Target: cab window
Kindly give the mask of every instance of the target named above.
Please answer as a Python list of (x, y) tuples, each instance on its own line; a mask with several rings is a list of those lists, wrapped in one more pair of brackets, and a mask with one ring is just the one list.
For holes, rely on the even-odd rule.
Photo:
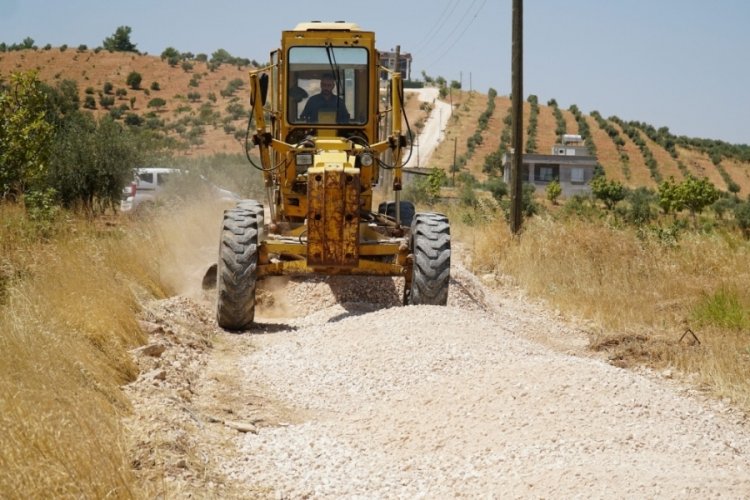
[(348, 124), (359, 125), (367, 123), (368, 78), (368, 50), (361, 47), (291, 47), (288, 56), (289, 66), (287, 78), (288, 87), (287, 92), (288, 114), (287, 119), (291, 124), (311, 123), (316, 125), (335, 124)]

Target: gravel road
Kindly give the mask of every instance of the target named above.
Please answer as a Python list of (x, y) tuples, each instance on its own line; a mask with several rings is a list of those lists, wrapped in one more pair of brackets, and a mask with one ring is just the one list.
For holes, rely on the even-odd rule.
[(430, 103), (434, 105), (433, 109), (425, 122), (425, 125), (422, 131), (417, 137), (412, 155), (409, 160), (404, 167), (423, 167), (427, 165), (434, 150), (442, 139), (442, 133), (449, 118), (450, 118), (452, 111), (451, 105), (438, 99), (439, 93), (439, 89), (432, 87), (420, 89), (411, 89), (408, 91), (416, 93), (420, 101)]
[[(169, 480), (182, 481), (176, 497), (189, 491), (198, 496), (294, 498), (446, 498), (464, 497), (705, 498), (750, 498), (750, 433), (742, 415), (720, 402), (710, 401), (665, 375), (619, 369), (586, 352), (586, 336), (581, 327), (505, 288), (488, 289), (456, 263), (448, 307), (399, 306), (399, 283), (386, 279), (333, 278), (269, 284), (274, 293), (264, 293), (255, 335), (218, 334), (215, 347), (191, 354), (193, 361), (162, 361), (162, 368), (177, 363), (178, 369), (167, 373), (159, 383), (149, 379), (133, 392), (141, 441), (139, 463), (147, 463), (155, 441), (171, 442), (176, 431), (185, 449), (200, 450), (201, 463), (176, 457)], [(166, 332), (179, 336), (175, 318), (191, 307), (197, 310), (179, 325), (200, 323), (211, 329), (209, 304), (174, 299), (151, 310), (151, 321), (171, 323)], [(245, 434), (213, 423), (220, 412), (234, 419), (251, 420), (257, 428)], [(187, 391), (179, 389), (179, 373), (192, 372)], [(174, 349), (190, 343), (174, 342)], [(148, 404), (139, 403), (160, 394)]]
[(255, 336), (256, 349), (241, 360), (242, 378), (263, 387), (286, 406), (301, 409), (307, 417), (301, 423), (265, 428), (240, 440), (242, 459), (227, 465), (227, 473), (235, 479), (272, 486), (281, 496), (298, 497), (548, 497), (748, 497), (750, 493), (750, 435), (722, 405), (710, 405), (677, 389), (666, 380), (616, 368), (600, 360), (562, 353), (524, 339), (524, 332), (568, 338), (573, 349), (582, 335), (549, 312), (526, 318), (530, 305), (508, 297), (495, 304), (477, 305), (483, 289), (465, 273), (458, 272), (447, 307), (389, 307), (372, 283), (337, 292), (346, 302), (326, 304), (327, 283), (297, 284), (296, 297), (304, 300), (296, 318), (268, 322), (277, 326), (272, 334)]

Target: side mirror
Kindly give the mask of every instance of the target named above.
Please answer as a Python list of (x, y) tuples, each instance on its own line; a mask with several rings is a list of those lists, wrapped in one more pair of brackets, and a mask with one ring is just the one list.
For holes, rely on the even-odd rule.
[(264, 74), (260, 75), (259, 81), (260, 85), (261, 97), (262, 105), (265, 105), (266, 103), (268, 91), (269, 79), (268, 74), (264, 73)]

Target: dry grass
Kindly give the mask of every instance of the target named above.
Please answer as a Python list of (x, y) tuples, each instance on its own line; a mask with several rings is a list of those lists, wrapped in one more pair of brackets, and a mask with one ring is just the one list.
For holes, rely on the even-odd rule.
[[(540, 217), (526, 221), (522, 237), (513, 240), (504, 221), (492, 220), (480, 229), (460, 225), (461, 215), (455, 214), (451, 217), (454, 236), (469, 245), (473, 270), (478, 273), (495, 273), (507, 276), (532, 295), (544, 299), (561, 311), (594, 321), (600, 328), (592, 337), (592, 348), (609, 351), (611, 360), (622, 366), (641, 363), (656, 367), (673, 366), (688, 373), (694, 373), (717, 394), (729, 397), (750, 410), (750, 382), (746, 376), (750, 367), (750, 271), (750, 243), (731, 233), (702, 234), (685, 232), (674, 245), (668, 242), (655, 231), (613, 227), (602, 221), (556, 220), (551, 217)], [(689, 335), (679, 341), (688, 327), (696, 334), (699, 344)]]
[(61, 221), (55, 234), (47, 238), (16, 207), (0, 206), (0, 239), (3, 243), (0, 263), (5, 282), (4, 300), (0, 307), (0, 424), (3, 436), (0, 446), (0, 489), (7, 498), (109, 497), (122, 498), (137, 497), (118, 421), (129, 405), (118, 387), (136, 376), (137, 372), (127, 350), (145, 340), (133, 314), (138, 310), (136, 291), (164, 297), (168, 291), (161, 284), (153, 252), (158, 252), (158, 240), (152, 238), (144, 245), (145, 234), (129, 234), (120, 227), (82, 220)]

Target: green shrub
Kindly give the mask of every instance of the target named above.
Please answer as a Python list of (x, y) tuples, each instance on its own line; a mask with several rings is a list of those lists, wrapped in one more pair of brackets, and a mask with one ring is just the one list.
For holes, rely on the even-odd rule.
[(171, 47), (167, 47), (161, 54), (160, 57), (162, 61), (167, 60), (174, 57), (174, 58), (178, 58), (180, 57), (180, 53), (175, 48), (170, 46)]
[(493, 198), (497, 201), (501, 200), (508, 195), (508, 185), (499, 177), (491, 177), (485, 182), (484, 186), (491, 194)]
[(556, 205), (558, 199), (562, 193), (562, 189), (559, 181), (556, 179), (548, 183), (546, 187), (546, 193), (547, 199)]
[(126, 84), (134, 90), (138, 90), (142, 81), (142, 75), (135, 71), (131, 71), (128, 75), (126, 79)]
[(705, 295), (699, 303), (692, 309), (692, 319), (698, 324), (702, 326), (710, 325), (733, 330), (745, 330), (750, 328), (750, 304), (743, 304), (740, 299), (740, 296), (737, 290), (722, 288), (710, 295)]
[(124, 119), (124, 123), (130, 126), (138, 126), (142, 125), (144, 121), (142, 117), (135, 113), (127, 113)]
[(110, 109), (109, 114), (113, 119), (117, 120), (121, 118), (123, 116), (124, 112), (121, 108), (117, 107)]
[(113, 89), (114, 88), (112, 83), (108, 81), (103, 84), (103, 90), (104, 94), (108, 94), (108, 95), (112, 93)]
[(100, 104), (103, 108), (108, 109), (113, 105), (114, 105), (115, 100), (114, 96), (101, 95), (99, 101)]
[(160, 91), (160, 85), (157, 81), (153, 81), (150, 86), (150, 90), (156, 91)]
[(630, 205), (625, 215), (626, 219), (631, 223), (637, 225), (647, 224), (657, 216), (652, 209), (652, 203), (654, 200), (654, 194), (647, 189), (642, 187), (630, 192), (627, 197)]
[(227, 97), (233, 96), (236, 91), (240, 88), (243, 87), (244, 83), (242, 79), (237, 78), (230, 81), (227, 85), (225, 89), (220, 92), (222, 96)]
[(150, 100), (147, 105), (148, 108), (154, 108), (158, 111), (159, 110), (164, 106), (166, 105), (166, 100), (162, 98), (157, 97)]
[(734, 211), (735, 221), (745, 237), (750, 239), (750, 200), (745, 202), (739, 203), (735, 206)]

